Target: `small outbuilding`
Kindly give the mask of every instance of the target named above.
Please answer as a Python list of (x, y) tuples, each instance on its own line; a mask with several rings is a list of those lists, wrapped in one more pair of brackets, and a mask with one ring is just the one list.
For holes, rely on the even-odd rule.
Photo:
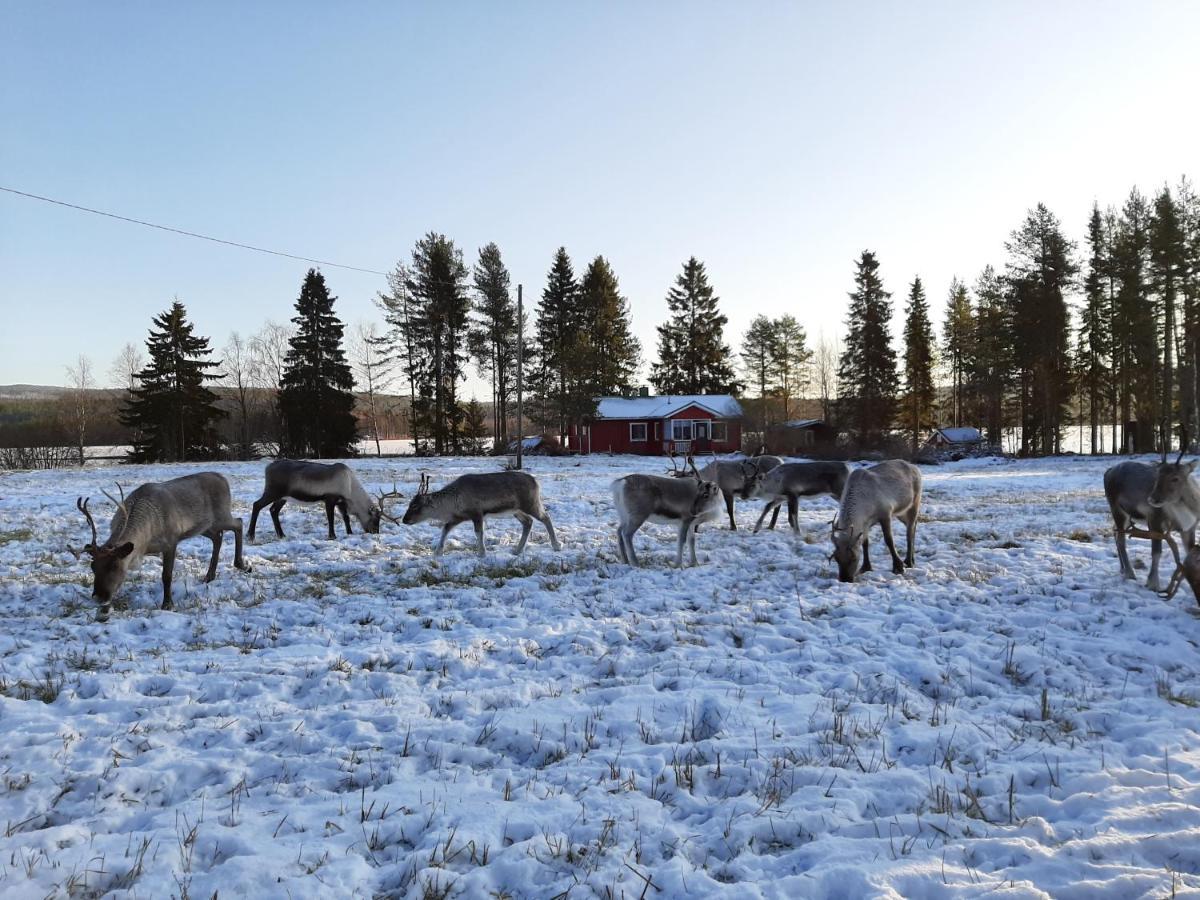
[(836, 439), (836, 431), (821, 419), (808, 418), (791, 420), (768, 427), (765, 439), (767, 452), (778, 455), (791, 456), (801, 456), (832, 445)]
[(719, 453), (741, 450), (743, 409), (731, 395), (688, 395), (673, 396), (606, 397), (598, 399), (596, 416), (591, 423), (572, 428), (567, 440), (569, 449), (581, 453), (604, 452), (655, 455)]
[(963, 427), (948, 427), (935, 429), (926, 442), (926, 446), (932, 448), (940, 450), (960, 450), (967, 451), (979, 449), (984, 446), (984, 438), (978, 428), (965, 426)]

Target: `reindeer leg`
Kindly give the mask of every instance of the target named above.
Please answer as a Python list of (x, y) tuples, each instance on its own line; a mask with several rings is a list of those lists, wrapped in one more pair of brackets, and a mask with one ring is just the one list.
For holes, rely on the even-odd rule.
[(484, 558), (486, 553), (485, 537), (484, 532), (484, 518), (481, 514), (472, 518), (477, 541), (477, 553), (480, 558)]
[(279, 538), (285, 537), (280, 520), (280, 513), (286, 502), (286, 498), (281, 498), (272, 503), (270, 507), (270, 512), (276, 533)]
[(912, 568), (915, 564), (915, 535), (917, 527), (917, 522), (918, 512), (914, 507), (906, 521), (906, 556), (904, 562), (905, 567)]
[(736, 531), (736, 523), (734, 515), (734, 494), (731, 492), (723, 492), (730, 524), (730, 529)]
[(694, 525), (688, 529), (688, 541), (690, 554), (691, 566), (694, 567), (698, 565), (698, 563), (695, 546), (695, 526)]
[(869, 541), (866, 535), (864, 533), (863, 542), (863, 560), (860, 568), (860, 572), (867, 572), (872, 571), (872, 567), (869, 555)]
[(434, 556), (441, 556), (444, 549), (446, 539), (451, 530), (459, 523), (456, 521), (444, 523), (439, 540), (434, 551)]
[(173, 610), (172, 591), (173, 568), (175, 563), (176, 548), (172, 546), (162, 550), (162, 577), (163, 593), (162, 610)]
[(1132, 527), (1131, 519), (1126, 518), (1119, 520), (1114, 514), (1114, 531), (1121, 575), (1125, 578), (1131, 580), (1136, 578), (1128, 557), (1126, 534), (1127, 530)]
[(210, 536), (212, 543), (212, 550), (209, 567), (204, 580), (205, 583), (210, 583), (215, 580), (217, 567), (221, 548), (223, 541), (223, 530), (217, 529)]
[(778, 521), (780, 504), (776, 503), (772, 511), (772, 517), (768, 527), (772, 530), (774, 530)]
[(894, 574), (903, 574), (904, 570), (904, 565), (895, 548), (894, 539), (892, 528), (891, 517), (886, 517), (880, 523), (881, 530), (883, 534), (885, 544), (892, 559), (893, 571)]
[(788, 521), (792, 529), (797, 534), (801, 533), (798, 522), (798, 497), (794, 495), (789, 495), (787, 499), (787, 505)]
[(328, 537), (331, 541), (336, 538), (334, 527), (334, 515), (337, 501), (332, 499), (327, 498), (324, 502), (325, 508), (327, 515), (328, 533)]
[(685, 543), (691, 530), (692, 523), (686, 519), (681, 522), (678, 534), (677, 554), (675, 564), (676, 569), (682, 569), (683, 565), (683, 554)]
[(350, 517), (346, 501), (343, 499), (338, 501), (338, 507), (341, 513), (344, 523), (347, 535), (351, 535), (352, 533)]
[(1156, 537), (1151, 539), (1151, 547), (1152, 555), (1150, 573), (1147, 579), (1146, 586), (1151, 590), (1157, 592), (1160, 586), (1158, 570), (1162, 553), (1162, 540)]
[(622, 563), (629, 564), (628, 556), (626, 551), (624, 537), (621, 525), (619, 523), (617, 527), (618, 557)]
[(254, 539), (257, 521), (260, 511), (264, 508), (268, 506), (271, 502), (267, 496), (264, 495), (253, 503), (249, 527), (247, 535), (250, 540)]
[(249, 567), (245, 562), (243, 556), (243, 524), (241, 518), (232, 518), (227, 528), (233, 533), (235, 545), (234, 565), (238, 570), (248, 571)]
[(778, 510), (780, 501), (776, 500), (772, 500), (765, 505), (759, 518), (754, 526), (753, 533), (758, 533), (768, 513), (773, 511), (775, 515), (770, 525), (773, 530), (775, 521), (778, 515)]
[(532, 528), (532, 517), (522, 512), (513, 513), (522, 526), (522, 531), (521, 536), (517, 545), (513, 552), (515, 555), (519, 555), (524, 549)]
[(545, 512), (540, 520), (546, 529), (553, 550), (557, 552), (561, 550), (561, 545), (556, 534), (550, 517)]

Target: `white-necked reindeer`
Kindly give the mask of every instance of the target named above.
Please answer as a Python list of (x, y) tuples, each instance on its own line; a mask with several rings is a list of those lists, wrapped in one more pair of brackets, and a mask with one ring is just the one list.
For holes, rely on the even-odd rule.
[(477, 539), (477, 553), (482, 558), (485, 554), (484, 520), (487, 516), (514, 515), (522, 524), (522, 533), (513, 554), (523, 552), (535, 519), (543, 523), (555, 552), (561, 549), (550, 518), (543, 505), (538, 481), (531, 475), (516, 470), (488, 473), (463, 475), (436, 492), (430, 492), (429, 475), (422, 475), (420, 488), (403, 516), (403, 523), (410, 526), (427, 520), (444, 523), (434, 554), (441, 556), (447, 536), (454, 527), (466, 521), (473, 522)]
[[(848, 475), (832, 530), (833, 550), (831, 557), (837, 561), (840, 581), (853, 582), (859, 572), (870, 571), (868, 532), (873, 525), (879, 525), (893, 562), (893, 573), (900, 574), (914, 563), (914, 544), (921, 497), (922, 483), (921, 475), (916, 466), (901, 460), (888, 460), (867, 468), (855, 469)], [(891, 521), (894, 516), (906, 524), (907, 552), (903, 561), (895, 549)]]
[(278, 537), (285, 537), (279, 514), (288, 498), (304, 502), (323, 502), (326, 509), (329, 539), (335, 539), (334, 520), (335, 509), (341, 512), (347, 535), (352, 533), (350, 519), (352, 513), (367, 533), (379, 533), (382, 518), (397, 521), (383, 511), (383, 504), (390, 497), (399, 496), (392, 491), (373, 499), (363, 488), (351, 469), (343, 463), (326, 464), (286, 459), (272, 461), (265, 469), (265, 490), (252, 507), (248, 536), (253, 541), (259, 512), (267, 505)]
[[(716, 483), (723, 497), (731, 530), (736, 530), (734, 511), (735, 498), (749, 499), (754, 493), (764, 474), (783, 461), (777, 457), (771, 456), (731, 459), (719, 459), (714, 457), (698, 471), (698, 477), (705, 481)], [(688, 468), (680, 469), (676, 466), (675, 457), (671, 458), (673, 468), (670, 474), (674, 477), (687, 479), (692, 477), (696, 467), (693, 459), (689, 454), (687, 461)]]
[(699, 523), (720, 519), (722, 492), (717, 482), (707, 479), (690, 463), (691, 472), (685, 477), (674, 477), (634, 474), (617, 479), (611, 485), (619, 520), (617, 531), (619, 557), (622, 562), (639, 565), (633, 544), (633, 536), (647, 520), (654, 522), (678, 525), (678, 542), (675, 566), (681, 569), (685, 542), (689, 548), (691, 565), (696, 566), (695, 533)]
[(91, 531), (91, 541), (80, 551), (72, 551), (78, 559), (84, 552), (91, 556), (91, 566), (94, 576), (93, 597), (99, 601), (97, 621), (108, 620), (112, 598), (124, 582), (129, 570), (136, 567), (144, 555), (162, 555), (163, 610), (172, 610), (172, 578), (177, 545), (182, 540), (203, 535), (212, 541), (212, 552), (205, 582), (214, 580), (224, 531), (233, 531), (235, 543), (234, 565), (239, 569), (249, 569), (243, 559), (242, 521), (231, 515), (231, 495), (228, 481), (218, 473), (202, 472), (159, 483), (143, 484), (126, 497), (118, 485), (120, 500), (104, 494), (117, 505), (107, 540), (99, 544), (97, 529), (88, 506), (89, 500), (78, 498), (77, 507), (84, 515)]

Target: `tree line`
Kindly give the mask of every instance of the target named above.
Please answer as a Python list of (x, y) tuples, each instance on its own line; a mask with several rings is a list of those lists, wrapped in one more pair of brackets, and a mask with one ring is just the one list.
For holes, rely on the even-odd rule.
[(1196, 439), (1200, 412), (1200, 200), (1186, 178), (1175, 188), (1166, 185), (1150, 200), (1135, 187), (1120, 208), (1094, 205), (1086, 221), (1085, 252), (1066, 236), (1058, 218), (1042, 203), (1030, 210), (1005, 244), (1007, 257), (1002, 270), (986, 265), (971, 288), (956, 278), (948, 288), (940, 342), (934, 330), (924, 284), (915, 276), (907, 291), (900, 353), (892, 343), (892, 294), (885, 290), (876, 254), (865, 250), (858, 259), (836, 379), (837, 399), (828, 406), (842, 427), (864, 446), (881, 446), (898, 430), (914, 446), (934, 426), (978, 425), (995, 445), (1006, 431), (1017, 433), (1021, 455), (1061, 453), (1064, 427), (1073, 423), (1087, 426), (1091, 453), (1102, 452), (1104, 428), (1110, 430), (1108, 447), (1124, 452), (1143, 452)]

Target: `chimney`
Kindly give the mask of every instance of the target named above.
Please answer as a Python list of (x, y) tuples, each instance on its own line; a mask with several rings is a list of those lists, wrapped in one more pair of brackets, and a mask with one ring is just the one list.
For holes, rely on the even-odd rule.
[(644, 398), (648, 398), (650, 395), (649, 387), (644, 385), (639, 387), (638, 392), (638, 396)]

